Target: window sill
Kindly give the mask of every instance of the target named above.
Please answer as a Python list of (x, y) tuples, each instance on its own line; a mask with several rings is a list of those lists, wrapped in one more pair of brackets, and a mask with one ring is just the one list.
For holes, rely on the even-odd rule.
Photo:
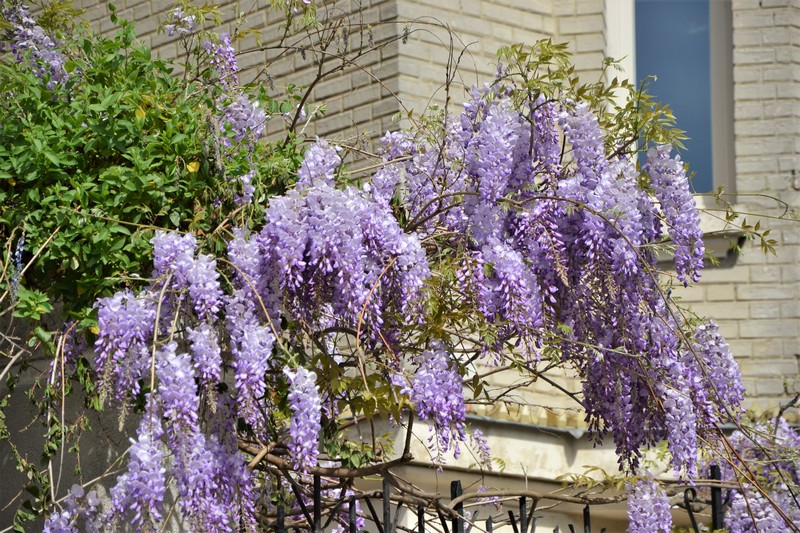
[[(694, 199), (700, 212), (700, 226), (704, 234), (703, 239), (707, 256), (711, 257), (716, 264), (712, 265), (707, 261), (706, 267), (729, 268), (734, 266), (738, 255), (737, 250), (744, 242), (744, 233), (738, 225), (726, 222), (725, 217), (726, 213), (724, 207), (718, 205), (713, 197), (706, 195), (698, 196)], [(672, 257), (665, 253), (659, 253), (658, 262), (665, 266), (672, 264)], [(734, 210), (739, 206), (734, 205)]]

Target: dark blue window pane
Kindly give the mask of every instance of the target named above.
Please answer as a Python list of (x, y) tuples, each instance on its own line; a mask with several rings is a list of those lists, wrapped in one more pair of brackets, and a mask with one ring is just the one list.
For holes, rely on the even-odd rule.
[(642, 81), (647, 75), (655, 75), (658, 79), (650, 83), (649, 90), (657, 100), (669, 105), (675, 114), (678, 127), (686, 131), (690, 139), (685, 142), (686, 150), (680, 156), (690, 164), (690, 171), (695, 173), (693, 188), (696, 192), (708, 192), (713, 189), (712, 162), (709, 15), (709, 0), (635, 0), (636, 47), (636, 76)]

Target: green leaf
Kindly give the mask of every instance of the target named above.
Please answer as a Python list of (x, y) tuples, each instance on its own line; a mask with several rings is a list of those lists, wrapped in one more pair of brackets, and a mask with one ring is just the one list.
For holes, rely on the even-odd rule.
[(13, 316), (20, 318), (28, 318), (33, 320), (37, 320), (41, 319), (42, 315), (51, 312), (53, 309), (46, 294), (38, 290), (29, 290), (23, 286), (19, 286), (17, 292), (17, 303), (14, 309)]
[(61, 163), (57, 155), (51, 151), (49, 150), (44, 150), (42, 153), (49, 161), (55, 165), (60, 165)]

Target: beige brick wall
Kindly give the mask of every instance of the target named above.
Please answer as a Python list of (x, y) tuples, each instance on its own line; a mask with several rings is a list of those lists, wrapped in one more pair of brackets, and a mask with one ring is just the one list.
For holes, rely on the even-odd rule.
[[(465, 91), (474, 85), (480, 86), (494, 78), (498, 61), (496, 53), (499, 47), (516, 43), (532, 43), (539, 39), (551, 37), (556, 42), (569, 42), (576, 69), (584, 81), (596, 81), (605, 53), (605, 17), (603, 0), (543, 0), (534, 2), (522, 0), (455, 0), (445, 3), (434, 0), (398, 0), (400, 18), (426, 25), (410, 37), (408, 44), (400, 46), (400, 86), (404, 104), (418, 113), (431, 104), (444, 105), (446, 97), (445, 86), (448, 58), (452, 56), (459, 58), (459, 71), (453, 82), (449, 93), (451, 109), (456, 111), (465, 97)], [(426, 24), (438, 21), (446, 24), (447, 28)], [(448, 29), (452, 31), (456, 40), (451, 44)]]
[(586, 77), (586, 81), (595, 81), (599, 76), (603, 58), (606, 56), (605, 15), (605, 2), (601, 0), (554, 0), (554, 15), (558, 30), (556, 36), (558, 41), (569, 42), (576, 70)]
[[(556, 30), (550, 1), (530, 2), (515, 0), (456, 0), (449, 2), (430, 0), (398, 0), (398, 11), (401, 18), (412, 22), (417, 29), (400, 48), (400, 88), (404, 105), (419, 115), (432, 103), (442, 107), (449, 95), (451, 112), (457, 112), (466, 97), (466, 91), (473, 85), (479, 86), (492, 81), (497, 70), (497, 48), (517, 42), (532, 42), (538, 39), (554, 35)], [(447, 93), (446, 86), (448, 61), (458, 62), (458, 70)]]
[[(733, 0), (733, 29), (735, 156), (737, 201), (741, 211), (776, 217), (784, 216), (785, 208), (800, 208), (799, 182), (796, 178), (799, 133), (797, 118), (800, 113), (800, 93), (795, 82), (800, 78), (800, 57), (795, 47), (800, 40), (800, 3), (788, 0)], [(748, 390), (752, 396), (750, 405), (759, 410), (772, 408), (798, 391), (798, 358), (800, 354), (800, 289), (800, 238), (800, 225), (793, 221), (764, 218), (763, 224), (772, 228), (771, 236), (779, 241), (775, 255), (764, 254), (756, 242), (747, 243), (733, 268), (710, 269), (705, 274), (702, 289), (691, 296), (699, 301), (691, 306), (700, 313), (715, 317), (739, 360)], [(781, 199), (783, 205), (761, 194)], [(747, 217), (755, 221), (757, 215)]]
[[(458, 62), (458, 71), (451, 82), (449, 94), (451, 109), (458, 109), (469, 87), (491, 81), (496, 71), (496, 52), (499, 46), (551, 37), (558, 41), (571, 41), (577, 67), (590, 81), (596, 78), (604, 53), (604, 19), (603, 0), (450, 0), (446, 2), (431, 0), (337, 0), (322, 3), (321, 11), (365, 26), (364, 43), (370, 32), (375, 46), (363, 45), (364, 55), (337, 75), (329, 76), (314, 89), (309, 102), (326, 104), (327, 117), (309, 123), (306, 134), (353, 140), (359, 137), (373, 139), (389, 129), (397, 129), (396, 113), (412, 111), (417, 117), (432, 104), (443, 106), (448, 95), (445, 89), (449, 57)], [(301, 86), (313, 83), (318, 65), (315, 56), (277, 48), (282, 20), (265, 0), (248, 1), (246, 28), (262, 29), (263, 47), (258, 47), (253, 36), (238, 43), (243, 81), (274, 85), (273, 96), (283, 97), (288, 82)], [(172, 58), (182, 53), (179, 39), (155, 31), (171, 8), (171, 3), (148, 0), (124, 0), (116, 3), (120, 15), (135, 22), (140, 39), (162, 57)], [(85, 16), (94, 28), (104, 32), (112, 31), (106, 3), (95, 0), (76, 0), (75, 5), (86, 10)], [(234, 31), (234, 11), (230, 2), (220, 2), (224, 19), (217, 32)], [(294, 46), (311, 42), (300, 35), (284, 40), (283, 45)], [(277, 136), (283, 129), (282, 120), (276, 120), (269, 126), (270, 133)], [(327, 54), (325, 72), (336, 67), (335, 57)], [(351, 51), (358, 51), (359, 34), (350, 37)], [(407, 39), (398, 40), (405, 30), (409, 31)], [(388, 47), (381, 44), (394, 40)], [(330, 48), (335, 52), (340, 43)]]

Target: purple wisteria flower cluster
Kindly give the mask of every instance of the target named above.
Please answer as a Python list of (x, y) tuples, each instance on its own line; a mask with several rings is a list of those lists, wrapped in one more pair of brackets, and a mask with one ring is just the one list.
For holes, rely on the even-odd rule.
[(479, 429), (474, 429), (470, 437), (470, 443), (472, 447), (477, 453), (480, 464), (488, 470), (492, 470), (492, 463), (491, 465), (492, 456), (489, 444), (487, 439), (483, 432)]
[[(198, 235), (157, 231), (153, 238), (153, 282), (137, 294), (129, 289), (98, 301), (97, 370), (116, 401), (146, 403), (146, 414), (131, 450), (130, 466), (112, 493), (113, 520), (129, 520), (142, 529), (163, 520), (166, 478), (173, 481), (182, 515), (194, 528), (220, 532), (255, 519), (256, 489), (283, 490), (266, 470), (254, 477), (238, 450), (262, 444), (268, 458), (302, 484), (317, 467), (319, 454), (339, 449), (323, 435), (344, 417), (386, 415), (394, 420), (406, 408), (432, 428), (428, 444), (438, 465), (470, 443), (482, 465), (492, 460), (485, 436), (477, 430), (468, 438), (464, 378), (476, 360), (491, 365), (505, 359), (521, 370), (550, 364), (571, 369), (581, 380), (580, 400), (594, 438), (613, 438), (621, 468), (636, 471), (645, 448), (666, 440), (672, 466), (684, 478), (695, 477), (701, 431), (740, 417), (743, 394), (740, 372), (715, 324), (685, 321), (659, 283), (656, 254), (669, 239), (675, 248), (677, 279), (686, 284), (697, 280), (703, 264), (702, 234), (682, 163), (664, 147), (655, 148), (642, 166), (610, 149), (595, 111), (585, 103), (536, 97), (521, 105), (499, 84), (474, 91), (461, 116), (443, 118), (440, 139), (404, 132), (385, 135), (380, 168), (362, 183), (347, 182), (340, 149), (322, 140), (308, 146), (294, 186), (264, 205), (264, 222), (230, 229), (226, 260), (212, 255)], [(252, 143), (261, 133), (264, 118), (236, 86), (237, 67), (229, 35), (203, 47), (224, 92), (218, 115), (230, 143)], [(669, 505), (656, 482), (647, 477), (628, 487), (633, 531), (668, 531)], [(242, 203), (253, 201), (252, 174), (242, 176)]]
[[(50, 515), (44, 525), (43, 533), (78, 533), (82, 531), (89, 533), (99, 533), (101, 529), (95, 517), (100, 506), (100, 499), (95, 491), (86, 492), (82, 486), (76, 484), (71, 487), (67, 496), (61, 504), (63, 510)], [(79, 529), (79, 525), (84, 526)]]
[(727, 343), (718, 331), (718, 326), (712, 320), (697, 325), (692, 346), (684, 352), (685, 364), (695, 369), (690, 373), (692, 380), (690, 385), (693, 392), (693, 402), (704, 414), (706, 424), (711, 425), (721, 421), (735, 419), (739, 416), (745, 393), (740, 370)]
[[(344, 508), (336, 519), (336, 524), (331, 528), (331, 533), (345, 533), (350, 530), (349, 523), (349, 508)], [(366, 527), (366, 520), (363, 515), (360, 500), (355, 500), (354, 508), (356, 515), (355, 525), (357, 531), (363, 531)], [(342, 494), (342, 491), (326, 490), (327, 495), (334, 501), (338, 501), (340, 493), (341, 494), (345, 497), (350, 497), (355, 494), (352, 490), (348, 489)]]
[(11, 51), (18, 63), (28, 62), (36, 76), (47, 81), (47, 88), (51, 90), (68, 79), (69, 75), (65, 68), (66, 59), (62, 52), (58, 50), (56, 42), (30, 15), (28, 7), (21, 3), (11, 3), (2, 8), (3, 17), (11, 24), (11, 28), (6, 31), (5, 39), (10, 45)]
[(290, 9), (293, 13), (298, 14), (307, 9), (307, 7), (312, 5), (312, 0), (285, 0), (286, 7)]
[(226, 324), (230, 340), (230, 347), (233, 358), (231, 366), (234, 372), (238, 404), (240, 413), (250, 425), (256, 428), (263, 429), (263, 417), (258, 405), (265, 394), (267, 386), (265, 377), (275, 337), (271, 328), (258, 320), (258, 312), (252, 299), (247, 297), (241, 288), (228, 299)]
[(257, 238), (263, 260), (259, 276), (264, 279), (277, 278), (274, 282), (282, 289), (285, 303), (292, 315), (315, 323), (329, 306), (337, 323), (356, 329), (361, 324), (390, 331), (393, 324), (384, 324), (386, 311), (395, 311), (410, 319), (430, 271), (419, 237), (403, 231), (388, 204), (371, 199), (365, 192), (352, 187), (338, 189), (333, 187), (333, 169), (339, 164), (335, 149), (322, 144), (310, 149), (298, 175), (298, 186), (285, 196), (272, 199), (266, 213), (266, 224)]
[(137, 531), (148, 530), (162, 521), (168, 471), (174, 481), (183, 515), (197, 529), (222, 532), (231, 530), (234, 524), (246, 523), (251, 524), (254, 519), (252, 507), (253, 479), (238, 451), (222, 442), (217, 434), (208, 434), (202, 430), (199, 417), (200, 403), (193, 360), (189, 354), (177, 353), (178, 345), (174, 340), (158, 351), (155, 371), (158, 387), (147, 396), (147, 409), (138, 432), (138, 438), (131, 447), (128, 471), (118, 478), (116, 486), (111, 490), (112, 506), (103, 521), (110, 524), (119, 521), (132, 523)]
[(22, 257), (25, 249), (25, 236), (24, 232), (19, 238), (17, 242), (13, 256), (13, 261), (10, 266), (11, 270), (10, 277), (10, 292), (12, 300), (16, 301), (20, 283), (20, 278), (22, 274), (23, 266), (23, 261)]
[(222, 120), (226, 131), (230, 136), (223, 138), (223, 144), (229, 146), (234, 143), (242, 143), (250, 145), (256, 142), (264, 132), (269, 117), (257, 104), (253, 102), (245, 94), (239, 94), (231, 97), (229, 102), (223, 104)]
[(140, 389), (140, 381), (150, 369), (151, 345), (155, 323), (157, 306), (155, 296), (145, 291), (136, 297), (130, 289), (116, 293), (114, 296), (100, 299), (95, 306), (98, 310), (98, 326), (99, 332), (95, 345), (96, 356), (95, 361), (97, 372), (100, 377), (100, 389), (109, 391), (114, 399), (120, 400), (128, 395), (137, 395)]
[[(117, 401), (126, 401), (141, 394), (142, 382), (151, 390), (145, 395), (147, 409), (130, 452), (128, 472), (121, 477), (112, 491), (112, 508), (104, 519), (107, 523), (130, 522), (140, 531), (161, 523), (167, 472), (175, 481), (183, 516), (198, 529), (209, 531), (230, 531), (234, 524), (253, 521), (253, 478), (235, 446), (230, 446), (231, 435), (208, 433), (201, 425), (201, 397), (212, 400), (223, 378), (223, 367), (231, 367), (248, 375), (254, 371), (248, 364), (251, 359), (261, 368), (259, 379), (263, 382), (264, 362), (271, 349), (272, 336), (261, 326), (245, 323), (238, 337), (231, 332), (233, 359), (223, 360), (218, 315), (223, 306), (230, 311), (236, 296), (227, 297), (222, 293), (216, 261), (206, 254), (197, 253), (197, 240), (192, 234), (157, 232), (153, 240), (153, 284), (136, 296), (129, 289), (98, 301), (98, 333), (96, 365), (103, 379), (103, 386), (111, 391)], [(242, 399), (253, 393), (242, 380), (236, 379), (239, 403), (253, 402)], [(159, 347), (159, 335), (174, 339)]]
[[(215, 38), (207, 40), (203, 43), (202, 47), (208, 59), (211, 72), (215, 75), (221, 92), (216, 101), (218, 108), (216, 119), (219, 136), (215, 141), (220, 147), (220, 158), (227, 159), (231, 158), (231, 151), (242, 148), (248, 152), (248, 157), (251, 157), (254, 145), (263, 134), (270, 116), (246, 95), (240, 86), (238, 76), (239, 68), (232, 36), (228, 33), (222, 33)], [(252, 201), (255, 188), (252, 182), (256, 176), (254, 170), (233, 176), (231, 181), (237, 184), (240, 191), (235, 196), (236, 204), (243, 205)]]
[(334, 186), (334, 174), (336, 170), (341, 164), (341, 158), (339, 157), (337, 148), (323, 140), (317, 142), (308, 148), (304, 156), (304, 159), (297, 173), (297, 177), (296, 190), (302, 191), (318, 184), (329, 187)]
[(111, 508), (108, 518), (119, 517), (139, 531), (151, 529), (153, 524), (159, 523), (163, 516), (163, 505), (166, 488), (166, 469), (164, 464), (165, 452), (163, 443), (159, 440), (163, 432), (160, 420), (156, 417), (146, 416), (140, 423), (137, 440), (133, 440), (129, 452), (128, 470), (117, 479), (116, 486), (111, 489)]
[(406, 390), (414, 404), (417, 415), (421, 420), (430, 422), (432, 433), (429, 442), (435, 443), (436, 456), (435, 462), (441, 464), (444, 460), (444, 454), (452, 450), (453, 454), (457, 459), (460, 453), (460, 444), (467, 440), (466, 425), (466, 413), (461, 375), (451, 366), (449, 354), (439, 345), (435, 345), (415, 358), (417, 368), (412, 378), (410, 388)]
[(197, 19), (195, 15), (185, 13), (182, 8), (178, 7), (170, 13), (167, 23), (164, 27), (170, 37), (176, 34), (181, 37), (195, 33), (197, 30)]
[[(649, 174), (653, 193), (640, 186), (640, 172), (626, 155), (609, 157), (604, 133), (593, 110), (585, 103), (545, 101), (540, 97), (516, 110), (505, 88), (498, 86), (474, 92), (459, 119), (445, 121), (445, 135), (436, 147), (416, 138), (390, 138), (385, 167), (379, 172), (381, 198), (402, 190), (411, 228), (429, 239), (444, 233), (448, 248), (464, 250), (468, 255), (458, 275), (463, 291), (492, 332), (486, 351), (502, 351), (507, 346), (519, 347), (530, 362), (539, 360), (547, 347), (557, 347), (562, 362), (575, 368), (583, 381), (583, 400), (590, 426), (598, 438), (609, 433), (614, 439), (622, 466), (637, 467), (641, 448), (667, 439), (676, 470), (689, 477), (694, 473), (697, 450), (697, 432), (717, 422), (738, 417), (742, 400), (740, 376), (721, 339), (706, 334), (690, 344), (666, 302), (656, 274), (656, 251), (668, 238), (675, 246), (677, 278), (684, 283), (698, 280), (703, 264), (702, 234), (683, 165), (665, 146), (653, 150), (642, 170)], [(707, 376), (710, 368), (728, 368), (729, 382), (709, 388)], [(567, 150), (562, 159), (559, 138), (565, 138)]]
[(626, 487), (628, 501), (629, 533), (669, 533), (672, 529), (672, 520), (669, 499), (660, 484), (652, 478), (641, 478), (630, 483)]
[(703, 250), (702, 233), (699, 228), (699, 215), (686, 178), (686, 169), (679, 157), (670, 158), (671, 147), (665, 145), (648, 150), (645, 168), (650, 177), (655, 196), (660, 203), (669, 234), (676, 246), (675, 253), (675, 264), (678, 278), (686, 287), (691, 281), (698, 282), (703, 265)]
[(161, 279), (173, 291), (187, 291), (199, 320), (210, 319), (218, 313), (223, 303), (223, 296), (218, 278), (219, 274), (216, 269), (216, 261), (206, 254), (195, 254), (196, 246), (196, 239), (193, 234), (180, 235), (176, 233), (159, 231), (153, 239), (154, 251), (154, 277)]
[(288, 400), (292, 412), (289, 447), (293, 457), (293, 462), (296, 468), (302, 471), (316, 465), (319, 445), (321, 410), (321, 402), (316, 381), (317, 375), (301, 367), (294, 372), (288, 368), (284, 370), (290, 384)]
[(203, 47), (209, 57), (210, 65), (217, 75), (219, 83), (225, 91), (230, 91), (235, 89), (238, 85), (238, 71), (239, 69), (234, 47), (232, 45), (231, 37), (229, 33), (221, 33), (218, 38), (218, 42), (213, 42), (209, 40), (204, 42)]
[(208, 40), (204, 42), (203, 47), (209, 59), (211, 69), (216, 75), (223, 93), (218, 100), (222, 128), (225, 135), (222, 139), (224, 147), (230, 147), (235, 143), (243, 143), (250, 146), (258, 140), (264, 132), (269, 116), (241, 90), (238, 84), (238, 74), (239, 68), (231, 35), (227, 33), (221, 33), (216, 41)]

